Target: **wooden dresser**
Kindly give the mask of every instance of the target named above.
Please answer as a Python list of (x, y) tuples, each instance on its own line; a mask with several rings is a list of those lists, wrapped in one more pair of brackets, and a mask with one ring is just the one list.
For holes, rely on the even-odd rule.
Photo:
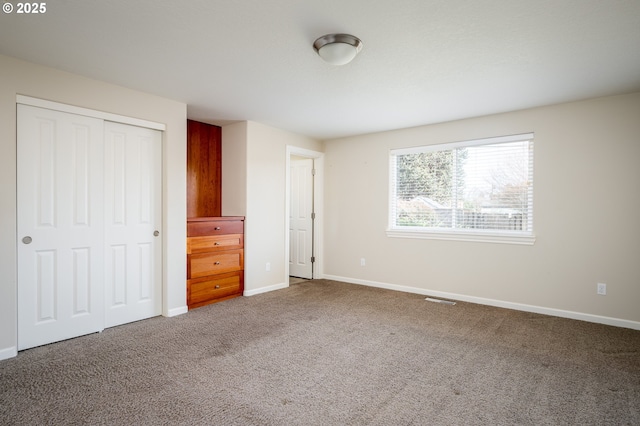
[(187, 305), (191, 309), (243, 295), (244, 285), (244, 217), (232, 217), (200, 217), (187, 219)]

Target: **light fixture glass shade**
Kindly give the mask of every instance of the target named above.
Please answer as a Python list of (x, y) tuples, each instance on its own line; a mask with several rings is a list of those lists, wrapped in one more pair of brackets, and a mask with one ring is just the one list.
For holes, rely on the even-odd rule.
[(351, 62), (362, 48), (363, 45), (360, 39), (354, 36), (346, 34), (328, 34), (317, 39), (314, 43), (313, 47), (321, 58), (332, 65), (343, 65)]

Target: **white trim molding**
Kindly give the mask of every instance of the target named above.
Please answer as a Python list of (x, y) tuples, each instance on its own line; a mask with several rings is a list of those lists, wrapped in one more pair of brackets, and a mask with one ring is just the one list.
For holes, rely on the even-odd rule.
[(17, 347), (8, 347), (10, 348), (0, 349), (0, 361), (16, 357), (17, 355)]
[(473, 303), (490, 306), (540, 314), (565, 318), (631, 329), (640, 330), (640, 322), (621, 319), (565, 310), (491, 299), (439, 291), (379, 282), (324, 274), (325, 279), (367, 286), (411, 293), (427, 296), (432, 296), (441, 298)]
[(48, 109), (85, 116), (102, 119), (108, 121), (152, 129), (162, 131), (166, 131), (166, 125), (164, 124), (136, 118), (100, 111), (70, 105), (46, 100), (22, 95), (16, 95), (16, 103)]
[(244, 289), (243, 296), (252, 296), (269, 292), (282, 289), (289, 287), (289, 286), (288, 282), (284, 283), (281, 283), (269, 286), (257, 288), (257, 289), (248, 290)]
[(502, 233), (488, 232), (472, 232), (472, 230), (456, 231), (449, 231), (451, 232), (432, 230), (420, 230), (423, 228), (402, 228), (401, 227), (386, 229), (387, 237), (398, 238), (431, 239), (453, 241), (482, 242), (511, 244), (532, 245), (535, 243), (535, 236), (515, 232), (511, 234), (506, 231)]
[(166, 315), (163, 316), (167, 317), (172, 317), (184, 314), (188, 312), (188, 307), (186, 306), (181, 306), (183, 307), (172, 308), (174, 309), (169, 309)]

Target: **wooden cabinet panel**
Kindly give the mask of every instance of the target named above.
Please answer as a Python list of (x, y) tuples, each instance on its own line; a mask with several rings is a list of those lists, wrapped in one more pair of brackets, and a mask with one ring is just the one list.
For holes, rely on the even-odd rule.
[(220, 127), (194, 121), (187, 119), (187, 217), (213, 217), (221, 215), (221, 132)]

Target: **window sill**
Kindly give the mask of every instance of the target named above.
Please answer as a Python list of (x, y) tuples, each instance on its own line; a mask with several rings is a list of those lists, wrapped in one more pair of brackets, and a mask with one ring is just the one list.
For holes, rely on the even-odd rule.
[(483, 242), (494, 243), (525, 245), (533, 245), (535, 241), (535, 236), (531, 235), (514, 232), (503, 232), (499, 233), (482, 231), (473, 231), (469, 230), (452, 232), (448, 231), (441, 231), (423, 228), (391, 228), (386, 231), (387, 237), (398, 238), (431, 239), (453, 241)]

